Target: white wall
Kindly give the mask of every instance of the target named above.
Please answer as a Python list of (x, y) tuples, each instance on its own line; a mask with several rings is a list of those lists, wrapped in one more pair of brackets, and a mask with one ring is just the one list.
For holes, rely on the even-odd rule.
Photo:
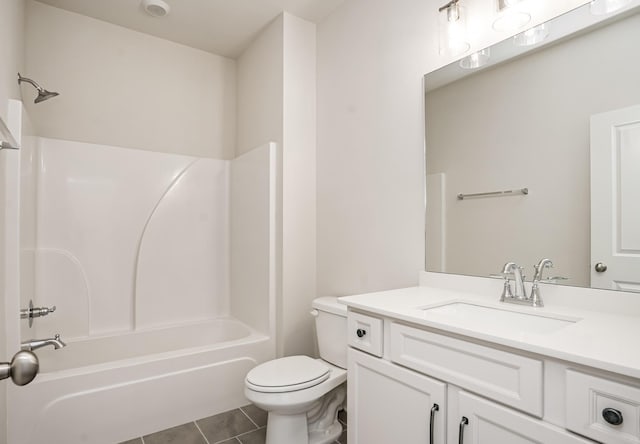
[[(635, 51), (640, 40), (640, 16), (637, 15), (514, 61), (463, 79), (427, 94), (427, 173), (446, 173), (447, 183), (447, 272), (485, 276), (498, 271), (504, 262), (513, 261), (527, 267), (529, 274), (531, 265), (549, 256), (556, 264), (551, 274), (569, 277), (569, 285), (590, 286), (590, 133), (589, 123), (591, 115), (640, 103), (640, 60), (628, 56)], [(498, 190), (528, 186), (530, 195), (498, 199), (456, 200), (456, 193)], [(465, 131), (459, 131), (460, 122), (465, 122)]]
[(341, 295), (414, 285), (424, 262), (423, 132), (421, 82), (428, 60), (428, 19), (431, 6), (425, 0), (404, 0), (391, 2), (384, 0), (350, 0), (318, 26), (318, 153), (317, 157), (318, 217), (317, 234), (318, 256), (318, 295)]
[(316, 111), (315, 92), (316, 84), (315, 25), (285, 12), (266, 27), (239, 58), (237, 63), (238, 85), (237, 154), (241, 154), (255, 146), (269, 142), (276, 142), (281, 148), (281, 165), (282, 177), (279, 186), (282, 212), (279, 235), (282, 250), (279, 255), (278, 314), (278, 355), (287, 355), (303, 353), (312, 354), (314, 347), (313, 325), (308, 315), (312, 300), (315, 296), (315, 227), (316, 223), (315, 206)]
[(27, 15), (27, 35), (26, 68), (22, 74), (39, 82), (43, 87), (59, 92), (60, 96), (37, 105), (32, 104), (35, 92), (30, 85), (22, 85), (22, 93), (38, 134), (44, 137), (223, 159), (232, 159), (235, 145), (235, 61), (29, 0)]
[(283, 300), (282, 313), (283, 325), (282, 332), (284, 339), (279, 351), (283, 355), (310, 354), (314, 348), (315, 339), (312, 319), (309, 314), (311, 303), (316, 295), (316, 93), (316, 25), (285, 13), (284, 18), (284, 83), (283, 106), (283, 175), (282, 238)]
[(281, 147), (283, 136), (283, 33), (283, 14), (268, 24), (237, 60), (237, 117), (236, 156), (241, 155), (267, 142), (275, 142)]
[[(24, 56), (24, 19), (25, 9), (23, 0), (1, 0), (0, 5), (0, 58), (1, 62), (0, 67), (0, 116), (6, 123), (8, 115), (8, 99), (19, 97), (16, 73), (23, 66)], [(4, 191), (0, 192), (0, 320), (2, 320), (0, 327), (0, 361), (5, 361), (10, 359), (9, 353), (14, 353), (18, 350), (7, 349), (7, 325), (4, 321), (5, 317), (5, 291), (5, 261), (7, 250), (7, 239), (5, 239), (5, 222), (7, 203), (5, 197), (9, 184), (7, 174), (9, 173), (8, 152), (0, 152), (0, 188)], [(6, 387), (11, 381), (0, 381), (0, 444), (4, 444), (6, 440), (6, 411), (7, 407), (6, 394)], [(17, 156), (17, 152), (10, 155)]]
[[(424, 268), (424, 139), (422, 75), (451, 61), (438, 55), (437, 9), (444, 2), (433, 0), (350, 0), (321, 23), (318, 28), (318, 235), (318, 280), (317, 291), (319, 295), (342, 295), (417, 284), (417, 270)], [(489, 15), (492, 0), (478, 0), (467, 3), (477, 25), (470, 52), (499, 41), (511, 34), (493, 32)], [(532, 9), (532, 25), (588, 2), (584, 0), (563, 0), (551, 2), (526, 2)]]
[(11, 98), (15, 99), (19, 99), (19, 91), (17, 81), (17, 72), (24, 67), (24, 36), (25, 6), (24, 0), (2, 0), (0, 3), (0, 59), (2, 63), (0, 66), (0, 115), (6, 122), (7, 116), (7, 100)]

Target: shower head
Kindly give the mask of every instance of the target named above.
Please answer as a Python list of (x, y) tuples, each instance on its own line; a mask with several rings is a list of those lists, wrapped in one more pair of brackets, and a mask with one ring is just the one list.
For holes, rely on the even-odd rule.
[(24, 82), (28, 83), (34, 86), (38, 90), (38, 95), (34, 101), (36, 104), (44, 101), (59, 95), (59, 93), (46, 90), (38, 85), (36, 82), (28, 78), (22, 76), (18, 72), (18, 83), (20, 84)]

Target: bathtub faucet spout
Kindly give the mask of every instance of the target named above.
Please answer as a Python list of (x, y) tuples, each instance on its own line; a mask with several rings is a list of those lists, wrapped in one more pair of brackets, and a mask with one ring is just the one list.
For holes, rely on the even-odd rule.
[(21, 343), (21, 349), (24, 350), (32, 351), (49, 345), (53, 346), (56, 350), (66, 346), (66, 343), (62, 341), (59, 334), (56, 334), (54, 338), (42, 339), (34, 339), (27, 341)]

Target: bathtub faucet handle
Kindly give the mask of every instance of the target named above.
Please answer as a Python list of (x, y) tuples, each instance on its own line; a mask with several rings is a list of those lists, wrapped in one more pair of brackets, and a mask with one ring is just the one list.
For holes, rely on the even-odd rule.
[(20, 310), (20, 315), (21, 319), (28, 319), (29, 327), (32, 327), (34, 318), (46, 316), (56, 311), (56, 306), (49, 307), (34, 307), (32, 299), (29, 302), (29, 308)]

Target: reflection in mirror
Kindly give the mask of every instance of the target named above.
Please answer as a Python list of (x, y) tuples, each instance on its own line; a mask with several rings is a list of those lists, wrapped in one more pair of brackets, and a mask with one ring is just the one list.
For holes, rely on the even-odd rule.
[[(640, 58), (637, 51), (640, 38), (640, 18), (638, 2), (634, 2), (616, 17), (592, 18), (587, 5), (549, 23), (548, 39), (513, 57), (514, 40), (510, 39), (491, 48), (491, 54), (503, 59), (481, 70), (464, 71), (457, 62), (425, 76), (427, 207), (427, 270), (485, 277), (500, 272), (505, 262), (514, 262), (523, 267), (530, 281), (533, 274), (533, 264), (548, 256), (555, 265), (546, 277), (558, 277), (555, 282), (578, 286), (640, 291), (640, 80)], [(461, 200), (457, 195), (505, 191), (515, 192), (468, 197)], [(602, 21), (576, 33), (577, 23)], [(596, 271), (596, 263), (606, 264), (607, 272)], [(518, 192), (526, 187), (529, 194)]]

